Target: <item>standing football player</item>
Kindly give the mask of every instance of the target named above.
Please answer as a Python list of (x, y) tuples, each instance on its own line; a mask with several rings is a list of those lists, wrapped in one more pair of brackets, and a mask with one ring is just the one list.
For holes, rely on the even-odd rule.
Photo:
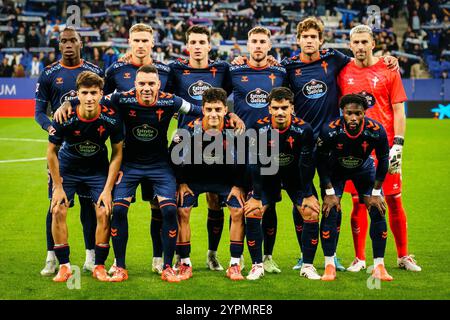
[[(98, 75), (90, 71), (84, 71), (77, 76), (76, 85), (77, 95), (80, 103), (75, 110), (75, 115), (62, 125), (53, 121), (52, 125), (53, 129), (49, 134), (49, 141), (47, 154), (49, 170), (52, 178), (53, 184), (51, 204), (52, 220), (52, 233), (54, 241), (54, 251), (60, 265), (58, 274), (52, 279), (56, 282), (65, 282), (72, 276), (69, 258), (70, 252), (66, 219), (69, 206), (73, 205), (73, 197), (82, 184), (86, 186), (95, 207), (97, 222), (95, 240), (95, 266), (93, 272), (93, 277), (101, 281), (110, 281), (104, 265), (109, 252), (110, 224), (110, 216), (112, 205), (112, 197), (111, 193), (119, 171), (122, 158), (123, 140), (123, 125), (115, 112), (98, 104), (102, 96), (103, 79)], [(104, 142), (110, 137), (112, 151), (111, 162), (108, 164), (108, 151)]]
[[(368, 106), (367, 100), (361, 95), (348, 94), (342, 97), (340, 104), (343, 115), (323, 126), (317, 141), (317, 166), (319, 174), (323, 200), (321, 226), (321, 242), (325, 258), (325, 270), (322, 281), (333, 281), (336, 277), (336, 270), (334, 262), (338, 231), (337, 215), (340, 210), (340, 203), (346, 181), (352, 180), (358, 193), (360, 202), (365, 204), (371, 217), (370, 234), (372, 241), (374, 267), (371, 277), (385, 281), (393, 281), (392, 277), (388, 274), (384, 265), (384, 257), (387, 239), (387, 226), (385, 216), (386, 206), (381, 188), (389, 167), (389, 147), (386, 132), (381, 123), (364, 116)], [(374, 161), (370, 154), (374, 151), (378, 160), (378, 165), (375, 170)]]
[[(406, 126), (404, 103), (407, 99), (399, 72), (388, 69), (381, 59), (373, 56), (373, 51), (375, 44), (371, 28), (365, 25), (359, 25), (352, 29), (350, 35), (350, 47), (353, 52), (355, 59), (344, 68), (339, 75), (338, 83), (342, 94), (357, 93), (364, 95), (368, 99), (369, 106), (366, 115), (380, 122), (386, 129), (390, 148), (389, 159), (389, 170), (383, 185), (383, 191), (385, 195), (388, 208), (390, 229), (393, 233), (397, 249), (397, 263), (400, 268), (417, 272), (422, 270), (408, 252), (407, 225), (406, 213), (403, 207), (401, 194), (402, 188), (401, 170), (402, 156), (402, 151)], [(365, 258), (365, 243), (368, 225), (366, 208), (354, 203), (351, 221), (356, 257), (348, 269), (350, 271), (357, 272), (366, 267)], [(357, 196), (354, 187), (350, 185), (346, 190), (352, 193), (352, 197)]]
[[(50, 102), (51, 111), (55, 112), (58, 107), (66, 101), (76, 98), (76, 80), (78, 75), (84, 71), (91, 71), (99, 75), (103, 76), (103, 72), (99, 67), (81, 59), (81, 49), (83, 45), (80, 37), (76, 30), (70, 27), (66, 27), (60, 34), (59, 42), (59, 46), (62, 56), (61, 60), (46, 67), (42, 72), (37, 82), (35, 110), (35, 119), (42, 128), (49, 133), (54, 133), (54, 129), (47, 115), (47, 106)], [(95, 210), (92, 204), (92, 200), (89, 193), (84, 191), (82, 189), (77, 192), (79, 196), (80, 206), (80, 219), (83, 226), (83, 232), (86, 251), (86, 258), (83, 267), (83, 271), (92, 271), (94, 266), (95, 254), (95, 241), (96, 219)], [(52, 215), (49, 207), (46, 220), (47, 256), (45, 266), (41, 273), (44, 276), (52, 276), (56, 271), (56, 258), (54, 250), (54, 242), (51, 229), (52, 223)], [(52, 181), (49, 173), (49, 184), (48, 188), (49, 198), (51, 198), (52, 190)]]

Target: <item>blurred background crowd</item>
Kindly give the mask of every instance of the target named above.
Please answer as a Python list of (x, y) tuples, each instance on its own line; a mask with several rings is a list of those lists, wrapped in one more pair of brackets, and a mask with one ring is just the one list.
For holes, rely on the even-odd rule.
[(356, 24), (367, 23), (369, 6), (377, 5), (381, 10), (379, 23), (374, 30), (376, 38), (375, 55), (395, 55), (399, 60), (403, 78), (447, 78), (450, 70), (450, 1), (434, 0), (417, 1), (411, 0), (390, 1), (376, 0), (326, 0), (218, 1), (207, 0), (185, 1), (136, 0), (106, 1), (78, 0), (69, 1), (45, 0), (0, 0), (0, 77), (38, 77), (44, 67), (59, 59), (58, 37), (72, 11), (71, 6), (76, 5), (81, 9), (80, 32), (84, 45), (83, 58), (105, 69), (127, 51), (128, 30), (132, 24), (142, 22), (151, 25), (155, 31), (154, 59), (165, 62), (188, 55), (184, 46), (186, 29), (193, 24), (202, 24), (211, 27), (212, 59), (218, 58), (229, 61), (237, 55), (246, 54), (246, 33), (256, 25), (264, 25), (272, 31), (273, 47), (271, 54), (278, 60), (299, 54), (299, 48), (296, 44), (296, 25), (305, 17), (312, 15), (320, 17), (325, 24), (324, 47), (335, 48), (351, 54), (347, 48), (350, 29)]

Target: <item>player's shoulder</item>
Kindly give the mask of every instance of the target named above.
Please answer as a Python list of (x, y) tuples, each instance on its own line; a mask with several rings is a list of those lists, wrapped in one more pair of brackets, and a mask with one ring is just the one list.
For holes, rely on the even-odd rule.
[(106, 106), (105, 104), (100, 104), (101, 109), (101, 113), (99, 118), (105, 122), (109, 125), (116, 125), (120, 118), (118, 112), (116, 112), (116, 110), (110, 106)]
[(337, 132), (343, 128), (344, 121), (343, 121), (342, 117), (338, 117), (331, 120), (332, 121), (325, 122), (322, 126), (321, 130), (324, 132), (329, 132), (333, 131)]
[(186, 123), (183, 127), (188, 130), (188, 131), (193, 132), (195, 127), (201, 126), (203, 118), (204, 117), (198, 117)]
[(257, 120), (255, 122), (253, 126), (256, 130), (263, 130), (267, 129), (268, 130), (270, 128), (271, 120), (270, 116), (267, 116), (260, 118)]
[(291, 130), (299, 132), (310, 131), (312, 131), (312, 128), (310, 124), (302, 119), (298, 117), (293, 117), (291, 123)]
[(382, 124), (378, 121), (374, 119), (367, 117), (365, 117), (365, 123), (364, 125), (366, 130), (368, 130), (374, 132), (381, 131), (385, 131), (385, 130)]
[(169, 62), (167, 65), (169, 68), (180, 69), (184, 69), (189, 67), (189, 60), (185, 58), (181, 58), (181, 57), (177, 59)]
[(163, 72), (168, 73), (170, 72), (170, 68), (169, 65), (157, 60), (154, 60), (152, 64), (154, 65), (159, 72)]
[(50, 76), (56, 73), (57, 73), (57, 71), (61, 70), (62, 66), (60, 62), (61, 61), (56, 61), (52, 63), (44, 67), (44, 68), (41, 74), (41, 78)]
[(210, 66), (212, 67), (216, 67), (229, 68), (230, 66), (230, 64), (226, 61), (218, 59), (219, 60), (213, 60), (210, 62)]
[(88, 61), (84, 60), (82, 60), (82, 64), (81, 67), (86, 70), (91, 71), (99, 75), (102, 75), (103, 73), (102, 69), (98, 66)]
[(171, 93), (160, 91), (159, 90), (158, 97), (156, 104), (160, 107), (168, 106), (172, 106), (176, 105), (177, 102), (182, 101), (183, 101), (182, 98), (179, 97)]
[(301, 63), (301, 61), (299, 57), (299, 55), (298, 55), (291, 57), (287, 57), (285, 58), (281, 61), (281, 65), (284, 67), (286, 67), (294, 65)]
[(268, 67), (268, 70), (272, 72), (276, 72), (284, 74), (286, 73), (286, 68), (284, 66), (280, 65), (280, 66), (275, 65)]

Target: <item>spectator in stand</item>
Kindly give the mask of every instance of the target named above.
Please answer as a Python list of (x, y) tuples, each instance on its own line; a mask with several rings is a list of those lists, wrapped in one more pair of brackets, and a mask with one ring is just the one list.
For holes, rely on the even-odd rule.
[(40, 27), (39, 30), (39, 43), (38, 47), (46, 47), (48, 46), (47, 37), (45, 33), (45, 27)]
[(400, 72), (403, 79), (404, 78), (410, 78), (411, 72), (411, 62), (408, 58), (404, 56), (400, 56), (399, 59)]
[(8, 58), (4, 57), (0, 66), (0, 77), (8, 77), (6, 78), (12, 77), (13, 71), (14, 71), (13, 67), (9, 64), (9, 62)]
[(15, 47), (21, 48), (25, 48), (26, 46), (26, 34), (25, 27), (21, 26), (20, 26), (16, 34), (14, 39), (15, 43)]
[(102, 56), (99, 48), (98, 47), (94, 47), (92, 53), (92, 58), (88, 61), (90, 62), (104, 70), (104, 61), (102, 58)]
[(28, 69), (27, 75), (31, 78), (38, 78), (40, 74), (44, 68), (43, 64), (40, 60), (39, 62), (38, 56), (33, 56), (32, 60), (29, 66), (29, 71)]
[(153, 54), (154, 60), (158, 61), (163, 62), (167, 59), (165, 59), (165, 54), (161, 47), (157, 47), (155, 52), (153, 52)]
[(56, 63), (56, 57), (54, 52), (50, 52), (47, 57), (43, 60), (44, 67), (48, 66), (54, 63), (55, 61)]
[(299, 55), (300, 54), (300, 50), (297, 44), (295, 43), (294, 42), (291, 46), (290, 55), (291, 58)]
[(432, 18), (433, 11), (430, 6), (428, 2), (424, 2), (419, 12), (420, 21), (423, 23), (428, 23)]
[(15, 64), (17, 65), (14, 65), (14, 71), (12, 77), (17, 78), (22, 78), (26, 76), (25, 71), (23, 65), (19, 64)]
[(417, 11), (413, 11), (413, 13), (411, 19), (410, 24), (412, 28), (412, 30), (416, 31), (420, 29), (421, 25), (421, 22), (419, 17)]
[(30, 31), (27, 37), (26, 38), (26, 45), (27, 49), (31, 47), (39, 47), (40, 42), (40, 38), (38, 34), (37, 33), (35, 28), (30, 28)]
[(113, 48), (108, 48), (103, 55), (102, 60), (103, 58), (103, 64), (104, 70), (105, 70), (116, 61), (118, 60), (118, 56), (116, 52), (115, 52)]

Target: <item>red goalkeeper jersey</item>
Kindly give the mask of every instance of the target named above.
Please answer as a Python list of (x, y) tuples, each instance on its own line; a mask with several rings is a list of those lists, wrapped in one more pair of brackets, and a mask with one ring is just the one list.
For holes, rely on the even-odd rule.
[(401, 79), (399, 72), (389, 70), (381, 58), (377, 63), (372, 66), (363, 68), (356, 65), (354, 61), (347, 64), (338, 75), (338, 85), (340, 89), (341, 95), (356, 93), (364, 95), (367, 99), (369, 103), (369, 108), (366, 113), (367, 117), (374, 119), (380, 122), (385, 127), (390, 147), (393, 143), (394, 133), (394, 118), (393, 105), (397, 103), (405, 102), (407, 98)]

